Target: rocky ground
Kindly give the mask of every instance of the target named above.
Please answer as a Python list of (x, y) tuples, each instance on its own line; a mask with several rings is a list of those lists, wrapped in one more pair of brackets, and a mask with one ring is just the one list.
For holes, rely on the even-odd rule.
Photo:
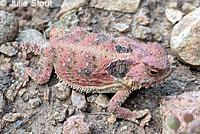
[(167, 119), (173, 115), (181, 118), (182, 113), (191, 111), (196, 119), (200, 119), (200, 111), (198, 103), (200, 96), (200, 30), (200, 4), (199, 0), (118, 0), (117, 2), (113, 0), (83, 0), (65, 1), (53, 0), (50, 7), (31, 6), (31, 1), (28, 1), (30, 6), (22, 6), (12, 7), (8, 5), (12, 0), (8, 0), (5, 7), (0, 7), (0, 32), (0, 44), (12, 41), (30, 41), (41, 42), (49, 39), (49, 33), (53, 27), (59, 27), (65, 29), (66, 31), (75, 26), (82, 26), (91, 32), (105, 32), (110, 34), (115, 37), (123, 35), (132, 37), (141, 42), (158, 42), (165, 48), (169, 55), (169, 59), (172, 65), (173, 71), (170, 77), (161, 84), (156, 87), (138, 90), (132, 93), (123, 106), (132, 110), (136, 110), (149, 109), (151, 113), (151, 120), (145, 123), (141, 120), (140, 125), (128, 121), (116, 119), (109, 114), (107, 109), (109, 100), (114, 94), (89, 94), (85, 95), (72, 91), (61, 83), (54, 72), (48, 84), (38, 85), (31, 79), (25, 87), (17, 90), (12, 90), (11, 87), (18, 88), (19, 83), (15, 83), (21, 76), (20, 72), (26, 66), (36, 66), (38, 60), (38, 56), (29, 55), (27, 57), (13, 48), (4, 45), (0, 45), (0, 129), (0, 133), (23, 134), (57, 134), (66, 133), (70, 131), (80, 131), (84, 134), (88, 133), (101, 134), (170, 134), (171, 132), (166, 125)]

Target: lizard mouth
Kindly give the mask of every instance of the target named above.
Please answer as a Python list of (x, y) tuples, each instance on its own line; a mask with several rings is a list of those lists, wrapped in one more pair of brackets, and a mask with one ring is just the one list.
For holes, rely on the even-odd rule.
[(170, 67), (168, 72), (167, 70), (167, 73), (163, 75), (164, 76), (160, 78), (156, 81), (152, 83), (145, 83), (133, 82), (133, 79), (130, 77), (125, 77), (124, 80), (124, 84), (130, 87), (134, 90), (139, 89), (143, 87), (147, 88), (152, 87), (156, 85), (156, 86), (161, 83), (172, 73), (172, 69)]

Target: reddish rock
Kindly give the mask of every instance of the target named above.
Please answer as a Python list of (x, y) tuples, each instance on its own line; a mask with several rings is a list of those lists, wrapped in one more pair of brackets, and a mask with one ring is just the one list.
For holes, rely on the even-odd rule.
[(170, 96), (163, 99), (161, 105), (161, 115), (163, 116), (162, 121), (163, 119), (163, 134), (169, 134), (174, 132), (168, 127), (168, 122), (171, 117), (177, 117), (181, 122), (181, 126), (179, 129), (179, 131), (182, 131), (185, 126), (183, 119), (183, 114), (190, 113), (192, 113), (194, 117), (194, 119), (200, 119), (200, 112), (199, 114), (200, 108), (200, 104), (199, 106), (200, 98), (200, 93), (199, 91), (196, 91), (192, 92), (187, 92), (180, 95)]
[(63, 134), (92, 134), (91, 129), (91, 125), (89, 123), (85, 122), (84, 118), (86, 118), (82, 115), (74, 115), (67, 119), (68, 120), (64, 122), (63, 129)]

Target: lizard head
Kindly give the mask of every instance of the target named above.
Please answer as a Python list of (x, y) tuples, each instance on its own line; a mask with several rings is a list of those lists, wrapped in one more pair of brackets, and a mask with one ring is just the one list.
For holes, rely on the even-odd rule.
[(160, 83), (166, 78), (170, 75), (171, 71), (170, 63), (168, 59), (168, 57), (164, 49), (159, 45), (155, 43), (148, 42), (147, 44), (134, 44), (129, 46), (132, 50), (132, 52), (130, 54), (128, 59), (126, 60), (130, 67), (130, 69), (126, 74), (125, 78), (127, 79), (127, 78), (137, 85), (144, 86), (147, 88), (150, 86), (156, 85)]
[[(121, 54), (121, 60), (116, 61), (111, 64), (110, 63), (109, 73), (116, 78), (122, 78), (125, 84), (126, 85), (131, 86), (134, 88), (146, 87), (147, 88), (150, 86), (156, 85), (160, 83), (166, 78), (170, 75), (171, 71), (170, 63), (168, 59), (167, 53), (165, 51), (163, 47), (156, 43), (149, 42), (146, 44), (138, 43), (134, 40), (131, 38), (122, 36), (116, 39), (117, 43), (115, 50), (120, 56)], [(138, 87), (133, 87), (136, 86)]]

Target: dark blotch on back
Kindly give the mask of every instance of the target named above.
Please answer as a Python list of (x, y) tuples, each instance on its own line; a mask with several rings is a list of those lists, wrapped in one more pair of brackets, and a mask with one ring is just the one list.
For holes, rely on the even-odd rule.
[(115, 49), (117, 53), (131, 53), (133, 51), (130, 47), (130, 45), (128, 48), (123, 46), (118, 45), (114, 47), (116, 48)]
[(84, 77), (89, 77), (91, 75), (92, 71), (92, 70), (88, 68), (84, 68), (80, 70), (82, 71), (80, 72), (83, 76), (84, 74)]
[(127, 73), (128, 73), (131, 68), (131, 67), (126, 60), (119, 60), (111, 62), (109, 66), (107, 68), (107, 72), (111, 75), (117, 78), (121, 78), (125, 77)]

